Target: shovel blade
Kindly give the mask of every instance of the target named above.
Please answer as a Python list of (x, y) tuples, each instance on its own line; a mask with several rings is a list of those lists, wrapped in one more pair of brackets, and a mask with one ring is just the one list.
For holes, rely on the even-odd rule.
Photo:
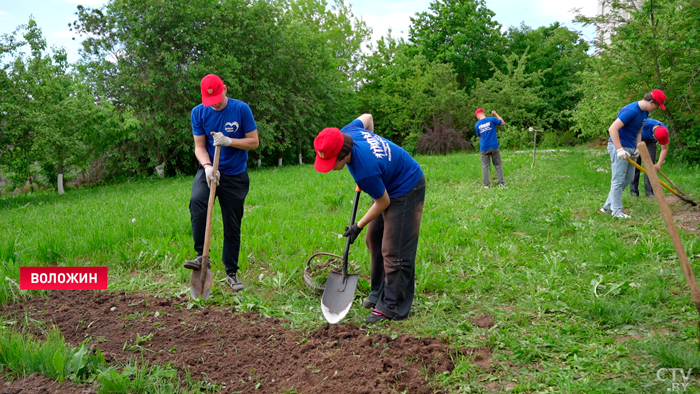
[(327, 280), (321, 302), (321, 308), (324, 316), (330, 324), (335, 324), (341, 321), (350, 310), (359, 278), (359, 274), (347, 274), (344, 281), (342, 272), (331, 271)]
[(200, 297), (204, 300), (208, 300), (210, 296), (213, 279), (213, 274), (211, 270), (207, 268), (203, 284), (202, 280), (202, 276), (204, 271), (200, 270), (196, 271), (192, 271), (191, 282), (191, 295), (192, 299), (196, 300)]

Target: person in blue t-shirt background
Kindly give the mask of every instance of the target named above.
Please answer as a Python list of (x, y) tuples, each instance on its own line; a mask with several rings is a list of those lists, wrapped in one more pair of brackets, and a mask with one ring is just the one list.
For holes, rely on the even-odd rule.
[[(648, 118), (643, 127), (641, 135), (642, 142), (646, 143), (650, 156), (654, 163), (654, 170), (659, 171), (666, 158), (668, 152), (669, 134), (668, 128), (662, 123), (654, 119)], [(638, 190), (640, 175), (641, 171), (635, 167), (633, 180), (630, 186), (630, 190), (632, 197), (639, 197), (639, 188)], [(650, 197), (654, 195), (652, 187), (649, 180), (648, 175), (644, 175), (644, 185), (646, 196)], [(657, 142), (661, 145), (661, 152), (658, 161), (656, 160)], [(641, 165), (642, 161), (641, 157), (637, 157), (636, 162)]]
[(475, 113), (477, 121), (475, 125), (476, 134), (479, 140), (481, 154), (482, 172), (484, 188), (489, 188), (489, 168), (492, 161), (495, 169), (496, 169), (498, 185), (505, 186), (499, 145), (497, 137), (496, 125), (505, 125), (505, 122), (495, 110), (490, 111), (494, 117), (486, 117), (482, 108), (478, 108)]
[(374, 133), (373, 118), (371, 114), (363, 114), (340, 130), (336, 128), (326, 128), (319, 133), (314, 142), (316, 153), (315, 169), (323, 173), (347, 167), (359, 188), (374, 200), (370, 208), (360, 220), (347, 227), (343, 235), (353, 243), (364, 227), (367, 227), (366, 240), (371, 262), (371, 292), (361, 305), (374, 310), (366, 319), (366, 323), (375, 323), (384, 320), (403, 320), (409, 316), (415, 292), (415, 260), (425, 197), (425, 178), (420, 165), (402, 148)]
[(650, 112), (659, 108), (665, 110), (664, 102), (667, 96), (660, 90), (656, 89), (646, 94), (643, 99), (627, 105), (620, 110), (616, 119), (609, 128), (610, 137), (607, 148), (611, 161), (611, 187), (605, 203), (599, 212), (606, 213), (611, 213), (614, 218), (629, 219), (629, 215), (624, 213), (622, 209), (622, 191), (633, 181), (635, 167), (626, 160), (630, 158), (636, 158), (640, 155), (636, 146), (641, 140), (641, 130)]
[[(257, 127), (250, 107), (244, 102), (226, 97), (227, 89), (218, 75), (210, 74), (201, 79), (202, 104), (196, 106), (192, 111), (191, 116), (195, 153), (200, 165), (194, 179), (189, 206), (191, 215), (192, 234), (197, 257), (184, 263), (185, 268), (196, 270), (201, 269), (210, 186), (213, 181), (217, 184), (216, 193), (221, 209), (224, 228), (224, 240), (222, 258), (226, 273), (226, 282), (233, 291), (241, 291), (244, 286), (237, 273), (239, 268), (240, 236), (241, 223), (244, 212), (244, 202), (249, 190), (249, 177), (247, 171), (248, 150), (256, 149), (259, 145)], [(214, 175), (212, 164), (215, 152), (215, 146), (221, 146), (220, 158), (218, 172)]]

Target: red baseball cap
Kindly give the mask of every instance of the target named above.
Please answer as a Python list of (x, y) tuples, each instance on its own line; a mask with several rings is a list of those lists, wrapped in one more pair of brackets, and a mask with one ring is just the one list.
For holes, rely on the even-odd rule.
[(225, 86), (221, 78), (214, 74), (210, 74), (205, 76), (202, 80), (200, 85), (201, 89), (202, 97), (202, 102), (204, 106), (211, 106), (219, 103), (222, 99), (222, 94), (224, 90)]
[(669, 142), (669, 132), (667, 128), (663, 126), (659, 126), (655, 129), (654, 134), (655, 138), (658, 140), (659, 144), (663, 145), (667, 145)]
[(660, 108), (665, 111), (666, 109), (664, 105), (666, 98), (666, 96), (664, 92), (660, 90), (656, 89), (654, 89), (651, 93), (651, 95), (654, 100), (659, 103)]
[(324, 128), (314, 140), (314, 147), (316, 151), (315, 169), (322, 173), (326, 173), (332, 170), (336, 162), (337, 156), (344, 144), (344, 137), (338, 128)]
[(481, 108), (478, 108), (475, 113), (475, 118), (478, 114), (486, 112)]

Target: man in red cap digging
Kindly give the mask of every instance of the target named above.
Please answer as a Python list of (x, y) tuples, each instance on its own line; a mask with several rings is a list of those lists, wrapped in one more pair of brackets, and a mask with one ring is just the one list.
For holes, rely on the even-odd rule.
[[(654, 168), (658, 172), (664, 162), (668, 152), (669, 134), (668, 128), (662, 123), (656, 120), (649, 118), (645, 123), (642, 130), (642, 141), (646, 143), (650, 155), (653, 161), (655, 161)], [(639, 197), (639, 187), (640, 170), (635, 167), (635, 172), (634, 177), (630, 186), (630, 190), (632, 197)], [(646, 196), (650, 197), (654, 195), (653, 190), (647, 175), (644, 175), (644, 184)], [(661, 152), (658, 161), (656, 161), (657, 143), (661, 145)], [(637, 157), (636, 162), (641, 165), (642, 161), (641, 157)]]
[[(224, 240), (222, 258), (226, 273), (226, 282), (233, 291), (241, 291), (244, 286), (237, 274), (239, 268), (240, 236), (241, 223), (244, 212), (244, 202), (249, 190), (249, 177), (247, 171), (248, 150), (256, 149), (259, 145), (257, 127), (250, 107), (244, 102), (226, 97), (227, 89), (218, 75), (210, 74), (202, 78), (201, 85), (202, 103), (192, 110), (191, 119), (194, 139), (195, 153), (200, 165), (193, 183), (189, 207), (191, 215), (192, 234), (197, 257), (184, 263), (185, 268), (196, 270), (201, 269), (210, 186), (213, 181), (217, 184), (216, 193), (221, 209), (224, 228)], [(221, 146), (220, 158), (218, 172), (214, 175), (212, 164), (215, 152), (215, 146)]]
[(497, 137), (497, 133), (496, 126), (505, 124), (505, 122), (495, 110), (490, 111), (494, 117), (486, 117), (483, 108), (478, 108), (475, 113), (477, 121), (475, 125), (476, 134), (479, 139), (480, 150), (481, 154), (482, 172), (484, 188), (488, 189), (490, 181), (489, 176), (489, 170), (492, 161), (496, 171), (498, 186), (505, 186), (499, 145)]
[(622, 191), (632, 182), (635, 172), (635, 167), (627, 161), (628, 157), (635, 159), (639, 156), (637, 145), (642, 139), (642, 129), (650, 112), (659, 108), (665, 110), (664, 104), (666, 97), (662, 90), (655, 89), (651, 93), (647, 93), (642, 100), (631, 103), (620, 110), (617, 117), (608, 130), (610, 135), (607, 149), (611, 159), (611, 186), (605, 204), (598, 212), (605, 213), (610, 213), (614, 218), (629, 219), (629, 215), (622, 211)]
[(375, 200), (361, 220), (346, 228), (344, 235), (352, 244), (363, 229), (367, 227), (366, 243), (369, 251), (371, 263), (371, 292), (361, 305), (374, 310), (365, 320), (370, 324), (385, 320), (403, 320), (409, 316), (415, 292), (415, 259), (425, 196), (425, 178), (419, 164), (402, 148), (374, 133), (373, 118), (371, 114), (364, 114), (340, 130), (336, 128), (326, 128), (319, 133), (314, 142), (316, 153), (315, 169), (323, 173), (342, 170), (346, 166), (359, 188)]

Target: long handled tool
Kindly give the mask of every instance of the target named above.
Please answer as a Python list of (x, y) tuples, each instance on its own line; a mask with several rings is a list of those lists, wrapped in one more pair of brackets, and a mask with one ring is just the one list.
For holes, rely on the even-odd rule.
[[(659, 181), (659, 183), (672, 193), (679, 197), (683, 201), (692, 205), (693, 206), (698, 205), (693, 201), (686, 197), (680, 194), (664, 182), (659, 180), (657, 175), (654, 177)], [(629, 158), (626, 160), (644, 173), (651, 179), (651, 175), (642, 167), (636, 163), (636, 162)], [(653, 162), (649, 167), (653, 167)], [(663, 197), (663, 190), (661, 190), (662, 195)], [(656, 194), (656, 191), (653, 192)], [(655, 175), (655, 171), (653, 171)], [(646, 144), (645, 147), (646, 149)]]
[[(347, 238), (343, 256), (342, 272), (331, 271), (327, 280), (321, 302), (321, 308), (324, 316), (330, 324), (336, 324), (345, 317), (351, 307), (359, 276), (358, 274), (347, 274), (348, 258), (351, 239)], [(356, 194), (354, 200), (350, 224), (352, 226), (355, 222), (361, 191), (356, 185)]]
[[(211, 241), (211, 232), (213, 211), (216, 194), (217, 182), (211, 182), (207, 213), (205, 233), (204, 246), (202, 256), (202, 264), (200, 270), (193, 270), (191, 278), (191, 295), (194, 300), (200, 297), (204, 300), (209, 300), (213, 279), (213, 274), (210, 268), (210, 260), (209, 253)], [(213, 166), (212, 172), (216, 175), (218, 171), (221, 147), (216, 145)]]
[(685, 196), (685, 194), (669, 179), (660, 169), (658, 170), (657, 170), (673, 187), (679, 194)]
[[(660, 181), (655, 171), (651, 171), (648, 175), (656, 198), (662, 213), (668, 231), (673, 243), (678, 258), (682, 267), (687, 284), (690, 289), (691, 295), (700, 316), (700, 290), (682, 243), (680, 236), (669, 207), (662, 190)], [(637, 146), (642, 158), (644, 164), (649, 168), (653, 166), (653, 163), (646, 146), (645, 142), (640, 142)], [(700, 331), (700, 319), (697, 324)]]

